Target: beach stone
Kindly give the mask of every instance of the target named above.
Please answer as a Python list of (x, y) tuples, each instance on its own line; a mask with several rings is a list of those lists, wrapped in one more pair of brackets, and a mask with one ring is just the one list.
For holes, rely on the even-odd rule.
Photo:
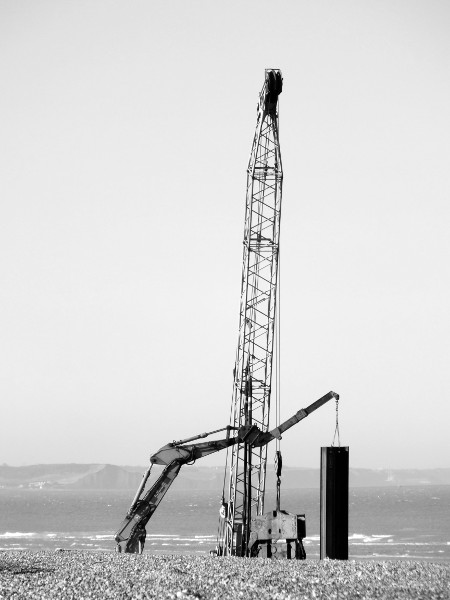
[(369, 599), (409, 600), (422, 599), (450, 600), (450, 563), (434, 563), (407, 561), (297, 561), (185, 555), (120, 554), (112, 552), (86, 552), (76, 551), (50, 552), (1, 551), (0, 556), (0, 599), (118, 599), (214, 600), (240, 598), (264, 600), (281, 600), (314, 599), (318, 600)]

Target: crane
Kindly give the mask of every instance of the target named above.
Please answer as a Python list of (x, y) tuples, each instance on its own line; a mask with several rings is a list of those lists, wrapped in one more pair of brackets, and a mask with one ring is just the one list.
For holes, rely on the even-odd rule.
[[(230, 426), (207, 433), (201, 434), (166, 444), (150, 457), (150, 465), (145, 473), (125, 518), (115, 536), (118, 552), (131, 553), (142, 553), (144, 548), (146, 536), (146, 526), (178, 474), (182, 466), (220, 450), (240, 444), (248, 446), (252, 449), (266, 447), (273, 439), (280, 439), (283, 433), (333, 398), (338, 399), (339, 395), (331, 391), (304, 409), (300, 409), (289, 419), (270, 431), (261, 431), (257, 425), (244, 425), (239, 428), (236, 436), (230, 437), (230, 433), (235, 427)], [(162, 465), (166, 467), (148, 491), (144, 492), (154, 464)], [(225, 438), (193, 444), (193, 442), (224, 430), (228, 432)], [(257, 553), (258, 536), (253, 532), (252, 538), (253, 556)], [(263, 517), (258, 524), (258, 531), (266, 529)], [(271, 518), (279, 519), (289, 513), (279, 512)], [(265, 520), (271, 520), (270, 514)]]
[[(150, 457), (150, 466), (145, 473), (126, 516), (115, 537), (118, 551), (140, 553), (144, 548), (147, 524), (178, 474), (181, 466), (223, 449), (231, 448), (231, 459), (228, 473), (226, 466), (224, 485), (228, 482), (227, 495), (222, 497), (221, 516), (216, 554), (227, 556), (257, 556), (260, 544), (267, 544), (269, 554), (271, 542), (283, 535), (287, 540), (296, 544), (295, 556), (303, 559), (301, 515), (292, 515), (280, 509), (278, 496), (276, 510), (264, 514), (264, 498), (267, 455), (267, 444), (274, 439), (281, 439), (281, 434), (332, 398), (340, 398), (336, 393), (330, 392), (277, 427), (269, 431), (269, 418), (272, 387), (272, 369), (277, 301), (277, 284), (279, 265), (279, 242), (283, 175), (278, 132), (278, 98), (284, 82), (279, 69), (266, 69), (264, 83), (259, 96), (256, 127), (247, 172), (247, 185), (238, 343), (233, 374), (233, 389), (230, 422), (227, 427), (167, 444)], [(152, 486), (145, 492), (153, 464), (165, 465), (164, 470)], [(228, 432), (225, 438), (207, 442), (191, 443), (223, 430)], [(281, 462), (277, 474), (279, 480)], [(238, 434), (231, 437), (232, 430)]]
[[(263, 432), (268, 431), (272, 383), (272, 369), (276, 311), (281, 207), (283, 175), (279, 139), (278, 116), (278, 96), (282, 92), (283, 80), (281, 71), (277, 69), (266, 69), (264, 83), (259, 96), (256, 127), (247, 172), (246, 210), (243, 249), (239, 332), (233, 377), (233, 388), (230, 419), (230, 425), (237, 429), (255, 424)], [(219, 523), (218, 542), (225, 555), (246, 556), (249, 550), (251, 518), (263, 514), (267, 453), (266, 445), (251, 446), (237, 442), (232, 449), (229, 469), (225, 468), (224, 482), (228, 483), (227, 496), (222, 498), (221, 519)]]

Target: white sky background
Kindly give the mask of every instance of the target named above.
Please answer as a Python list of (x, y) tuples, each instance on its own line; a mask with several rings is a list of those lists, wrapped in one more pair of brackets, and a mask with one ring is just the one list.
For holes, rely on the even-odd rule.
[[(256, 120), (256, 106), (266, 67), (281, 68), (285, 87), (280, 98), (281, 149), (285, 176), (281, 232), (282, 274), (282, 415), (284, 419), (332, 389), (340, 393), (341, 442), (349, 446), (352, 466), (398, 468), (449, 467), (450, 243), (450, 4), (443, 0), (291, 2), (141, 1), (0, 1), (0, 151), (1, 411), (0, 462), (16, 465), (43, 462), (101, 462), (145, 465), (150, 454), (169, 441), (228, 424), (237, 337), (247, 163)], [(334, 430), (334, 403), (328, 404), (283, 436), (282, 451), (287, 466), (318, 466), (320, 445), (330, 445)], [(224, 464), (224, 452), (201, 464)]]

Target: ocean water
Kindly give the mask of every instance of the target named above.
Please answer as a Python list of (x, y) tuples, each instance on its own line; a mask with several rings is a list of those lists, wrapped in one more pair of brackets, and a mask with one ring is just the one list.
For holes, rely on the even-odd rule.
[[(388, 560), (394, 559), (450, 561), (450, 486), (424, 486), (426, 487), (356, 488), (350, 489), (349, 522), (349, 558)], [(115, 550), (114, 535), (127, 511), (134, 493), (119, 491), (82, 491), (31, 489), (0, 489), (0, 550), (37, 550), (63, 548), (73, 550)], [(215, 492), (187, 491), (169, 491), (147, 527), (146, 553), (165, 553), (206, 554), (215, 547), (220, 497)], [(307, 535), (305, 542), (307, 558), (319, 558), (319, 489), (282, 491), (281, 507), (290, 512), (306, 514)], [(274, 495), (268, 493), (266, 497), (266, 511), (274, 508)]]

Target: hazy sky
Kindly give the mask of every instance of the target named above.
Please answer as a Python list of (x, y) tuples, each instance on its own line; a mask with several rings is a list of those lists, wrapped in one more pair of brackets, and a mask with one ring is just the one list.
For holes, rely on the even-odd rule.
[[(246, 170), (255, 124), (258, 95), (267, 66), (283, 69), (284, 87), (280, 100), (281, 149), (285, 176), (281, 230), (282, 412), (284, 419), (330, 390), (340, 392), (341, 441), (348, 446), (354, 467), (449, 467), (450, 375), (450, 3), (445, 0), (240, 1), (0, 0), (0, 187), (1, 191), (0, 238), (0, 379), (1, 415), (0, 462), (16, 465), (43, 462), (101, 462), (145, 465), (150, 454), (167, 442), (228, 424), (238, 323)], [(332, 443), (335, 407), (331, 402), (285, 435), (281, 449), (287, 466), (319, 466), (319, 447)], [(222, 464), (226, 456), (218, 454), (202, 464)]]

